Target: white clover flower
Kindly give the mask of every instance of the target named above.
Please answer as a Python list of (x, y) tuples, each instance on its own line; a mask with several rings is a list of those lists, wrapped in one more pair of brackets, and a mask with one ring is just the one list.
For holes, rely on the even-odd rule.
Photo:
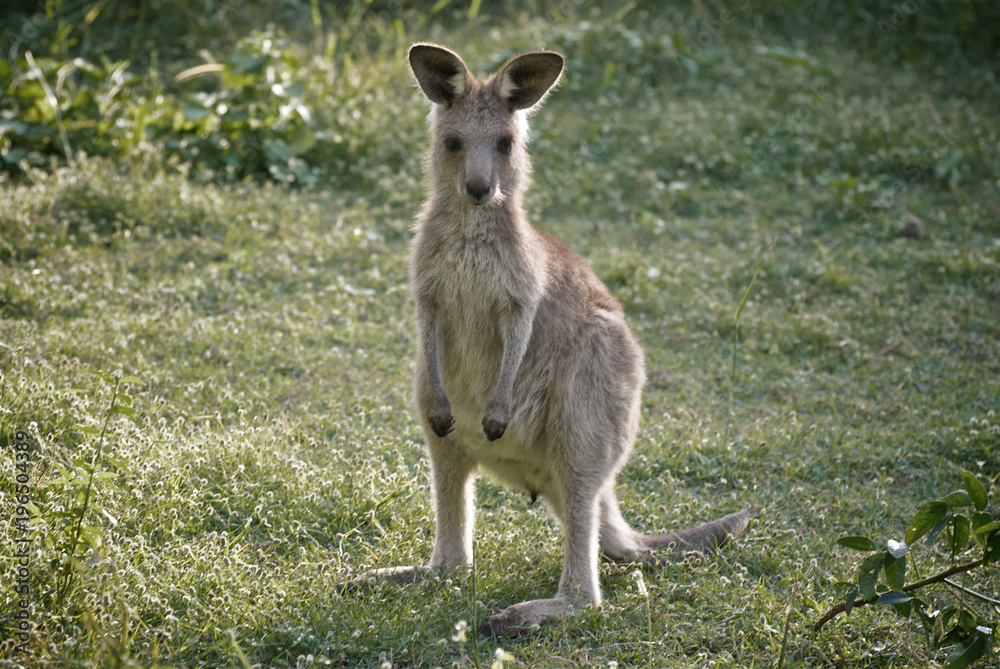
[(515, 659), (513, 655), (505, 651), (501, 648), (496, 648), (494, 655), (494, 659), (490, 666), (490, 669), (503, 669), (503, 662), (508, 661), (512, 661)]
[(468, 626), (467, 622), (464, 620), (460, 620), (455, 625), (455, 630), (452, 636), (452, 640), (459, 643), (465, 643)]
[(648, 598), (649, 596), (647, 588), (644, 582), (643, 576), (640, 570), (637, 569), (633, 571), (632, 575), (636, 582), (639, 595), (643, 597)]

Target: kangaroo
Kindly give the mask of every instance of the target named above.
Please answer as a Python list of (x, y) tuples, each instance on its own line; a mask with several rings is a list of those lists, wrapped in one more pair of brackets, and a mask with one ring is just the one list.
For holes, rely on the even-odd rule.
[[(530, 178), (527, 118), (559, 81), (565, 60), (557, 53), (542, 51), (518, 55), (485, 81), (476, 80), (458, 54), (438, 45), (418, 43), (408, 51), (414, 77), (432, 104), (426, 168), (429, 196), (417, 218), (411, 249), (410, 275), (416, 327), (415, 403), (425, 437), (432, 472), (436, 525), (430, 570), (470, 569), (473, 560), (474, 472), (479, 468), (546, 501), (564, 529), (564, 565), (555, 597), (520, 602), (489, 618), (479, 630), (483, 635), (511, 636), (536, 628), (543, 620), (568, 616), (602, 600), (598, 578), (599, 552), (614, 561), (655, 560), (658, 548), (670, 557), (713, 549), (749, 525), (747, 509), (686, 531), (652, 537), (635, 532), (623, 518), (613, 486), (636, 438), (645, 373), (642, 351), (625, 322), (623, 308), (579, 255), (553, 236), (530, 225), (521, 203)], [(410, 583), (429, 568), (402, 567), (371, 571), (345, 585), (348, 590), (378, 578)]]

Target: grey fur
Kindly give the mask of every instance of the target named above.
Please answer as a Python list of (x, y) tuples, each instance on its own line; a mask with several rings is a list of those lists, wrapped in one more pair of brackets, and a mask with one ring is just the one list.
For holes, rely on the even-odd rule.
[(415, 375), (415, 402), (427, 443), (435, 496), (436, 532), (430, 568), (406, 567), (367, 573), (345, 586), (350, 590), (374, 577), (409, 583), (429, 571), (438, 573), (471, 567), (474, 512), (474, 472), (478, 469), (545, 499), (564, 527), (564, 568), (555, 597), (521, 602), (488, 619), (479, 631), (500, 636), (517, 635), (549, 618), (565, 616), (602, 600), (597, 576), (599, 552), (616, 561), (655, 560), (657, 548), (674, 558), (690, 551), (710, 550), (747, 527), (750, 513), (743, 511), (682, 533), (648, 537), (632, 530), (621, 515), (614, 489), (616, 475), (626, 462), (638, 429), (641, 390), (645, 382), (643, 353), (626, 324), (623, 309), (582, 258), (556, 238), (531, 226), (522, 209), (522, 196), (529, 181), (527, 115), (557, 83), (563, 67), (563, 56), (546, 51), (515, 56), (496, 74), (479, 83), (458, 55), (437, 45), (417, 44), (409, 52), (410, 65), (419, 84), (432, 103), (427, 169), (429, 196), (419, 214), (411, 250), (411, 282), (418, 342)]

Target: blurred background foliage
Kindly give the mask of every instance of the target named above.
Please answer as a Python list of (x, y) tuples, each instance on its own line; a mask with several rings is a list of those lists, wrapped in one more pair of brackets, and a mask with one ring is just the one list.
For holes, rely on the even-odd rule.
[[(758, 51), (791, 67), (805, 66), (835, 78), (838, 73), (802, 55), (802, 49), (842, 48), (918, 68), (995, 68), (1000, 56), (1000, 5), (990, 0), (769, 1), (756, 3), (699, 0), (667, 2), (467, 2), (405, 3), (395, 0), (280, 0), (276, 2), (221, 0), (9, 0), (0, 13), (0, 173), (15, 179), (31, 168), (49, 169), (73, 160), (78, 153), (126, 161), (145, 156), (198, 179), (220, 182), (260, 179), (303, 185), (323, 181), (362, 186), (372, 164), (399, 170), (413, 138), (399, 136), (400, 128), (413, 128), (377, 112), (375, 102), (396, 95), (385, 82), (410, 82), (398, 74), (408, 44), (474, 20), (497, 26), (514, 14), (544, 20), (547, 33), (578, 56), (569, 66), (589, 75), (575, 80), (608, 83), (617, 67), (628, 68), (643, 84), (667, 79), (683, 89), (684, 79), (707, 75), (715, 40), (734, 19), (752, 10), (754, 30), (725, 35), (727, 40), (756, 35), (763, 43), (788, 45)], [(632, 28), (650, 14), (665, 16), (671, 29), (654, 42)], [(618, 39), (604, 30), (588, 38), (588, 15), (618, 18)]]

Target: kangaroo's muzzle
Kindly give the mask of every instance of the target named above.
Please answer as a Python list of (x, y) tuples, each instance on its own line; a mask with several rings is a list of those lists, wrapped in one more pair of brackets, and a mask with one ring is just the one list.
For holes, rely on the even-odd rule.
[(466, 197), (470, 203), (479, 206), (486, 204), (492, 199), (493, 191), (491, 183), (483, 179), (471, 179), (466, 182), (465, 191)]

